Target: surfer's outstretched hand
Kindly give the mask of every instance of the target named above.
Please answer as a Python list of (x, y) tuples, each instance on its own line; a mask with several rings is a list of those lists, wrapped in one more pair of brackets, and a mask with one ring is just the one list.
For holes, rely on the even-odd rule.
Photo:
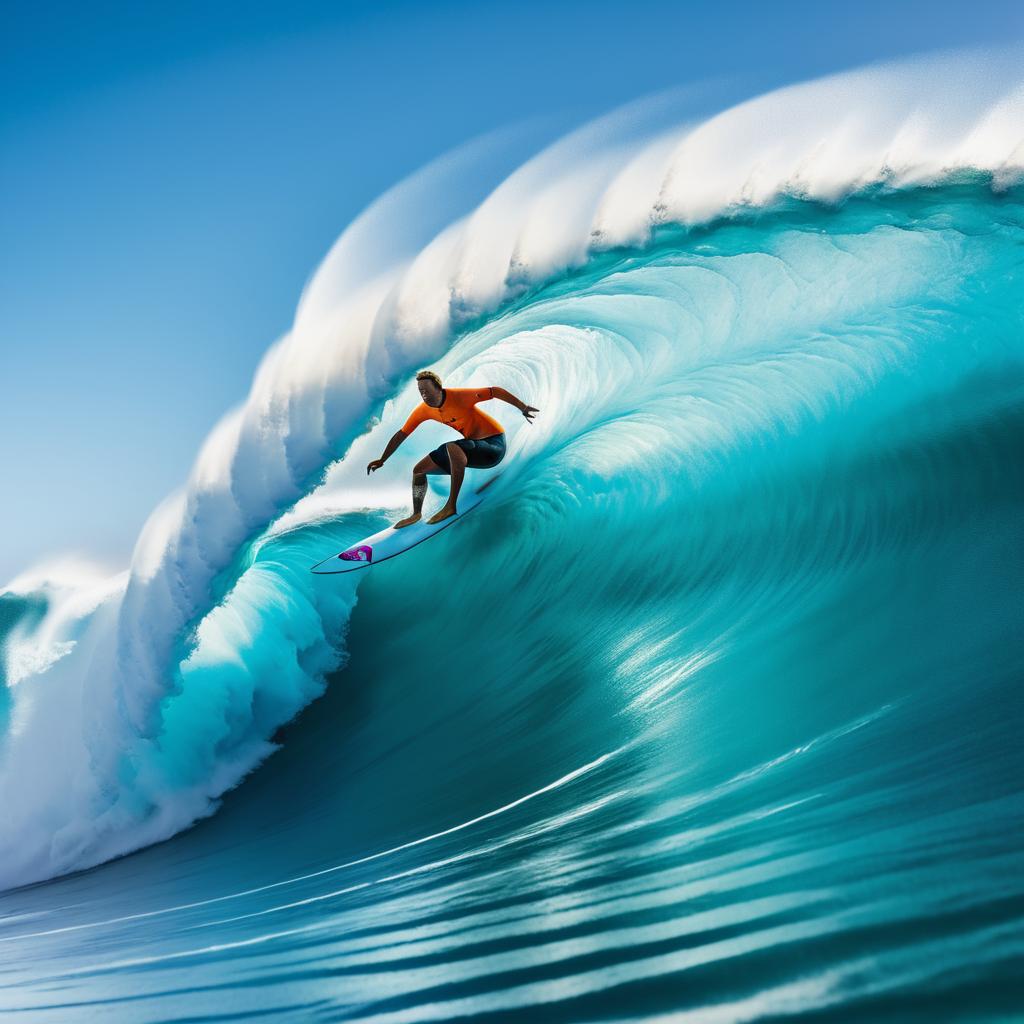
[(534, 415), (540, 410), (536, 408), (528, 405), (522, 409), (522, 412), (527, 421), (532, 423)]
[(384, 465), (384, 461), (381, 459), (377, 459), (370, 462), (367, 466), (367, 475), (371, 474), (370, 473), (379, 469)]

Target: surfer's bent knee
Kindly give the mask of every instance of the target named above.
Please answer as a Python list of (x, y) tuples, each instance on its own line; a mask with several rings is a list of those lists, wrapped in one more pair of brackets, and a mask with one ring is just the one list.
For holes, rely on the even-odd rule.
[(457, 441), (447, 442), (446, 447), (448, 451), (449, 460), (455, 459), (458, 461), (468, 461), (468, 457), (462, 446)]

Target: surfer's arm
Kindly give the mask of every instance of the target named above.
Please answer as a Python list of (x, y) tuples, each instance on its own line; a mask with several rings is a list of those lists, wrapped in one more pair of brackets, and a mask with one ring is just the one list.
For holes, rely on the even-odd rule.
[(539, 410), (523, 402), (517, 397), (505, 389), (497, 386), (490, 388), (492, 398), (501, 400), (516, 407), (524, 416), (527, 420), (532, 422), (532, 416)]
[(381, 457), (381, 462), (386, 462), (404, 441), (408, 435), (403, 429), (398, 429), (388, 442), (386, 447)]
[(367, 474), (382, 467), (385, 462), (389, 459), (404, 441), (408, 435), (401, 428), (390, 438), (380, 459), (370, 462), (367, 467)]
[(428, 419), (430, 410), (425, 404), (421, 403), (412, 412), (403, 427), (398, 430), (389, 441), (380, 459), (375, 460), (368, 464), (367, 470), (368, 474), (382, 467), (408, 436), (423, 422)]

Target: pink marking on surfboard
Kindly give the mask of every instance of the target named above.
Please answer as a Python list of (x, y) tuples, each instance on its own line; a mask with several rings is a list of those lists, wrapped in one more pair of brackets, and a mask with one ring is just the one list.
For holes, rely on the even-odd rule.
[(368, 545), (360, 545), (341, 553), (338, 557), (344, 560), (372, 562), (372, 547)]

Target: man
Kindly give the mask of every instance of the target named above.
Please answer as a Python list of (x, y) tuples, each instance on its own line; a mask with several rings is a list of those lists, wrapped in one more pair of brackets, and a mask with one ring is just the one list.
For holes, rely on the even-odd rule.
[(503, 459), (506, 449), (504, 429), (498, 421), (475, 407), (478, 403), (492, 399), (500, 399), (518, 408), (529, 423), (539, 410), (526, 404), (501, 387), (446, 389), (437, 373), (425, 370), (416, 374), (417, 386), (423, 401), (411, 414), (403, 427), (392, 436), (380, 458), (368, 463), (367, 474), (378, 470), (417, 427), (426, 420), (436, 420), (452, 427), (463, 435), (463, 439), (441, 445), (419, 461), (413, 469), (412, 484), (413, 514), (396, 523), (394, 528), (404, 528), (420, 520), (422, 507), (427, 489), (426, 474), (451, 474), (451, 488), (447, 504), (427, 522), (433, 525), (457, 514), (457, 501), (466, 468), (493, 468)]

